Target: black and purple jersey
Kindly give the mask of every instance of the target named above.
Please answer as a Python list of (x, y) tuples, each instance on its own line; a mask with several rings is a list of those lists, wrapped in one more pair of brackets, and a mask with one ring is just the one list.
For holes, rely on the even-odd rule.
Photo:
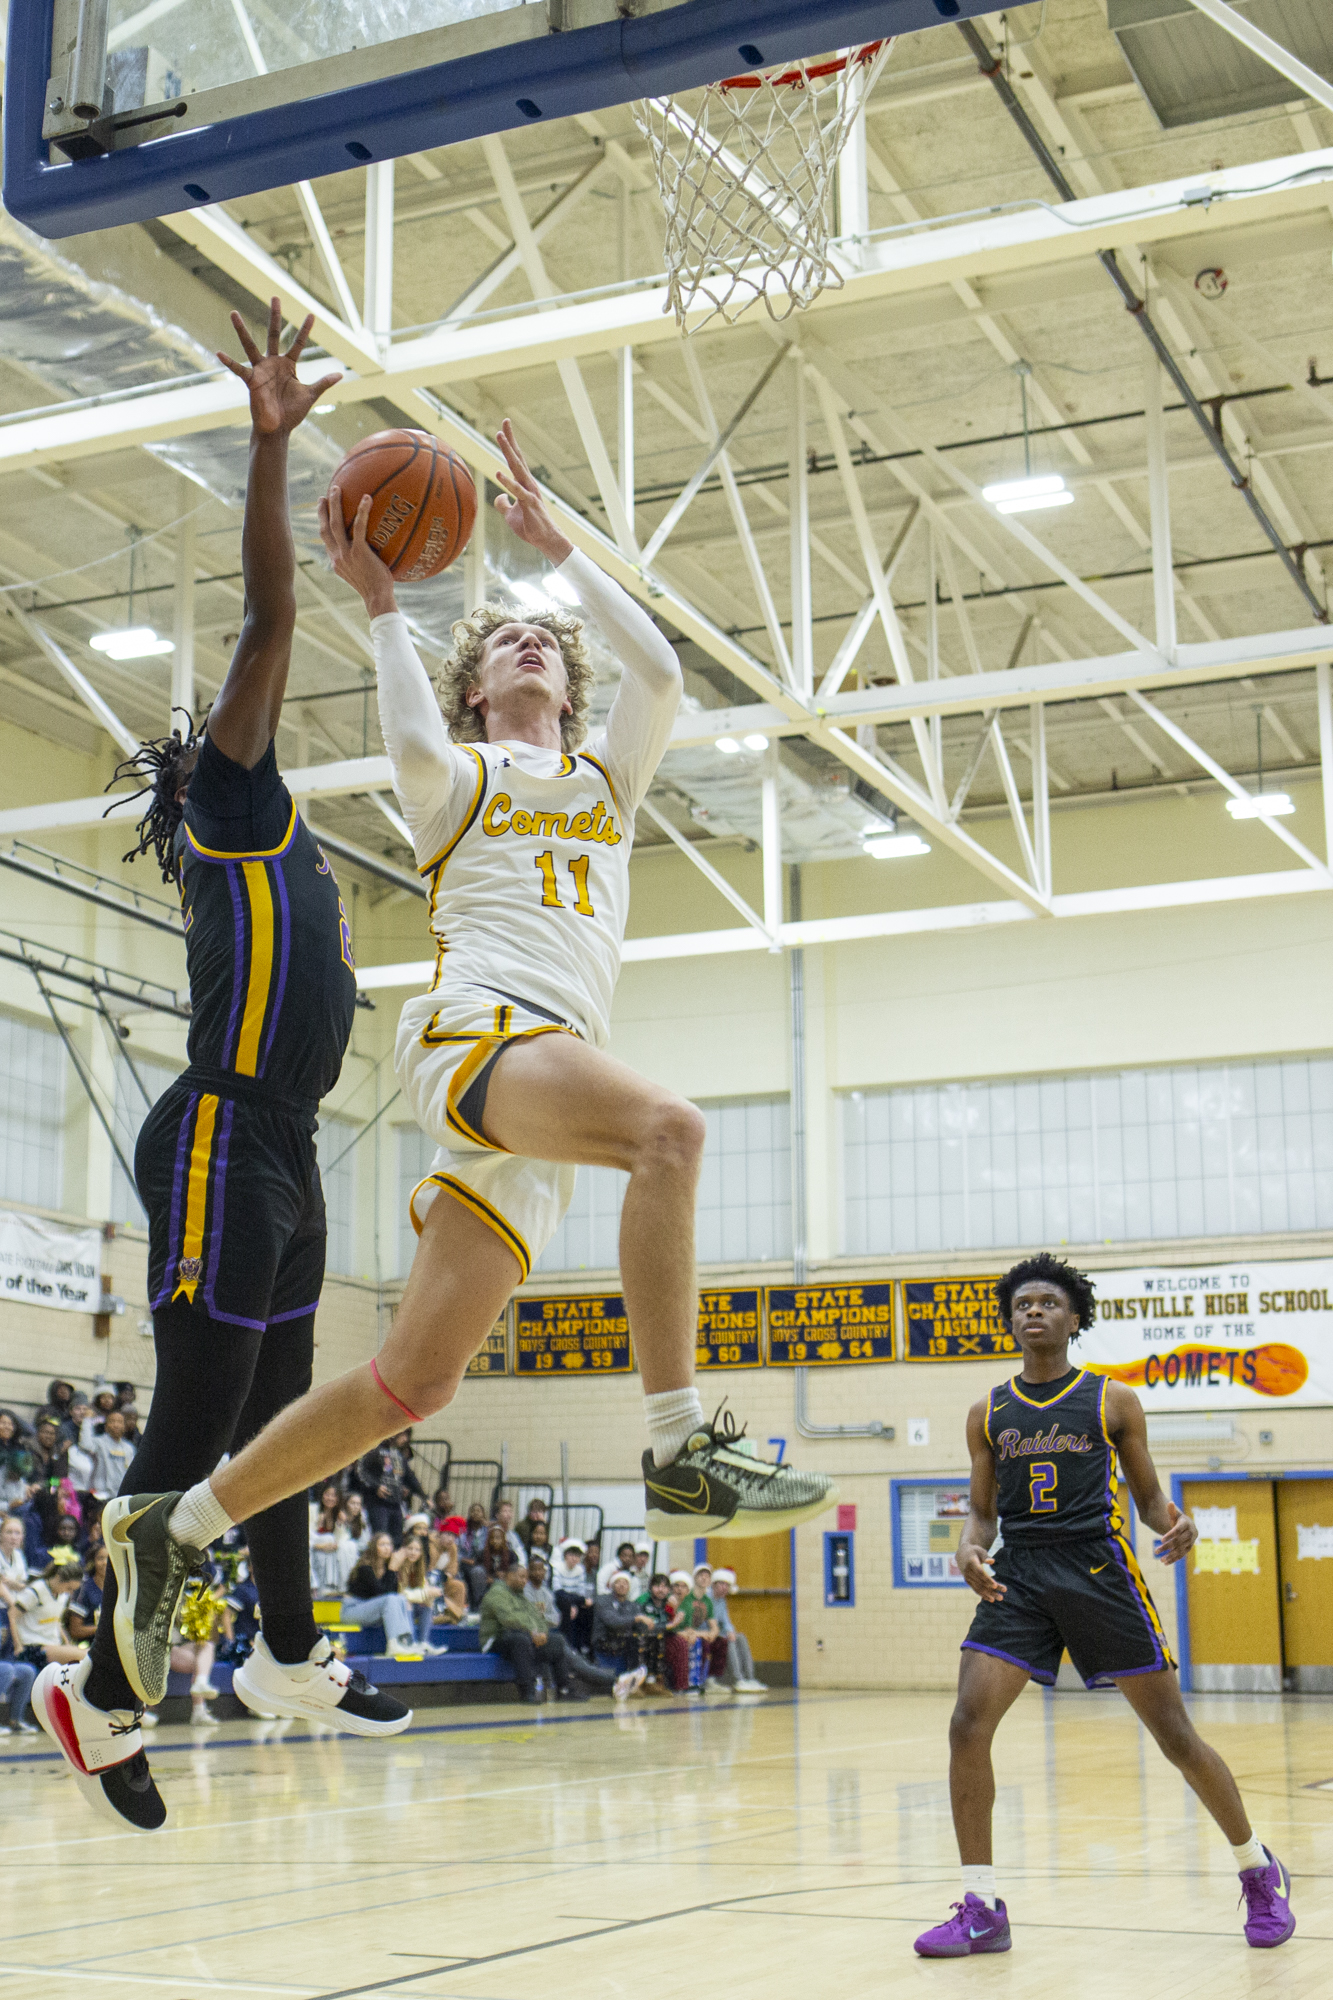
[(1115, 1451), (1106, 1426), (1105, 1406), (1110, 1377), (1079, 1369), (1060, 1384), (1025, 1384), (1021, 1377), (996, 1386), (989, 1394), (984, 1424), (995, 1462), (999, 1519), (1006, 1546), (1103, 1536), (1118, 1532), (1123, 1525), (1118, 1505)]

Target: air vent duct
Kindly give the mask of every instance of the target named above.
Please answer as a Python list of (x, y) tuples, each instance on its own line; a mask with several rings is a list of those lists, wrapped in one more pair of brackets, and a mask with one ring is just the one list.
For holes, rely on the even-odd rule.
[[(1186, 0), (1108, 0), (1108, 22), (1139, 85), (1162, 126), (1170, 128), (1271, 108), (1294, 101), (1301, 94), (1290, 82)], [(1287, 49), (1318, 74), (1333, 81), (1333, 9), (1326, 0), (1231, 0), (1236, 12)]]

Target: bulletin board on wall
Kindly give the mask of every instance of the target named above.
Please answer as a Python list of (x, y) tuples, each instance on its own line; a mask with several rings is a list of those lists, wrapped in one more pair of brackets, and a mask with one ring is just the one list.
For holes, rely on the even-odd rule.
[(952, 1480), (941, 1478), (895, 1478), (889, 1482), (893, 1559), (893, 1580), (895, 1588), (967, 1588), (956, 1560), (960, 1536), (969, 1511), (969, 1482), (966, 1475)]

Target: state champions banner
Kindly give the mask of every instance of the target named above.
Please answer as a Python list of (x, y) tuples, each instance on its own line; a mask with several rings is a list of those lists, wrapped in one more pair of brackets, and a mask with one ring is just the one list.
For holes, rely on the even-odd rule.
[(574, 1296), (518, 1298), (515, 1309), (515, 1371), (517, 1375), (621, 1374), (634, 1372), (634, 1360), (624, 1297), (604, 1294), (599, 1296)]
[(1242, 1261), (1095, 1272), (1097, 1320), (1073, 1350), (1070, 1357), (1133, 1387), (1148, 1412), (1244, 1410), (1333, 1406), (1333, 1259), (1265, 1263)]

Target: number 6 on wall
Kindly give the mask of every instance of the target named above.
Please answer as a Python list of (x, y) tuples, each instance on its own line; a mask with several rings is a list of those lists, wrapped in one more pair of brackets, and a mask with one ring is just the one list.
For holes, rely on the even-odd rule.
[(1057, 1511), (1058, 1503), (1056, 1495), (1057, 1467), (1054, 1462), (1035, 1462), (1030, 1467), (1030, 1510), (1033, 1514)]

